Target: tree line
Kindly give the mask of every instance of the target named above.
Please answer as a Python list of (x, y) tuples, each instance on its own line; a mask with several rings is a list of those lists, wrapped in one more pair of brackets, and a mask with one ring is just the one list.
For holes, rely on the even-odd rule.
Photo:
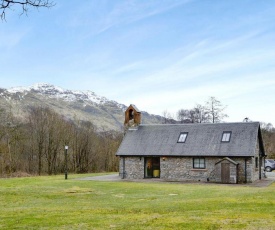
[(275, 129), (271, 123), (266, 123), (262, 122), (261, 125), (261, 129), (264, 142), (265, 151), (267, 155), (266, 159), (275, 159)]
[(46, 174), (50, 175), (64, 173), (65, 146), (69, 146), (68, 153), (68, 166), (69, 172), (80, 173), (107, 171), (117, 171), (118, 167), (118, 160), (115, 155), (115, 153), (122, 139), (122, 134), (114, 132), (98, 132), (93, 124), (87, 121), (71, 121), (50, 109), (42, 107), (36, 107), (30, 109), (29, 115), (24, 122), (20, 121), (14, 117), (12, 113), (4, 110), (0, 110), (0, 172), (1, 176), (17, 175), (19, 173), (26, 173), (34, 175), (41, 175)]
[[(14, 176), (22, 174), (42, 175), (46, 174), (50, 175), (64, 173), (65, 169), (65, 146), (69, 146), (68, 153), (68, 171), (74, 173), (82, 173), (108, 171), (117, 171), (119, 162), (115, 154), (123, 138), (123, 134), (116, 132), (98, 132), (92, 122), (76, 120), (72, 121), (48, 108), (42, 107), (34, 107), (29, 109), (29, 114), (24, 121), (20, 120), (13, 115), (11, 111), (0, 109), (0, 176)], [(177, 120), (171, 118), (168, 112), (163, 116), (163, 123), (200, 123), (219, 122), (228, 115), (223, 112), (225, 107), (216, 98), (210, 98), (211, 100), (204, 105), (196, 105), (192, 110), (180, 109), (177, 114)], [(275, 159), (275, 128), (269, 123), (261, 123), (262, 132), (264, 141), (265, 148), (268, 158)]]
[(215, 123), (220, 122), (224, 119), (222, 118), (228, 117), (228, 115), (224, 113), (226, 106), (222, 105), (222, 104), (219, 100), (214, 97), (210, 97), (203, 106), (202, 104), (197, 104), (191, 109), (179, 109), (176, 114), (176, 117), (173, 117), (166, 109), (163, 113), (163, 123)]

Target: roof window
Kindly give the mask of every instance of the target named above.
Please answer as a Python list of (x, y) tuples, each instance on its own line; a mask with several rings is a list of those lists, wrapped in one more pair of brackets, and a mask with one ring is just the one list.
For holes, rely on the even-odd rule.
[(222, 139), (221, 142), (230, 142), (231, 134), (233, 132), (229, 131), (224, 131), (222, 135)]
[(187, 132), (183, 132), (181, 133), (180, 134), (178, 139), (178, 143), (185, 143), (185, 142), (187, 138), (188, 133)]

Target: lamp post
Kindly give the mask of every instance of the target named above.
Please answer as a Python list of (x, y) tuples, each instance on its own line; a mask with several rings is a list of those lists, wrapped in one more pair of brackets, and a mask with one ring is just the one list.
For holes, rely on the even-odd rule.
[(65, 149), (65, 179), (67, 179), (68, 175), (68, 174), (67, 170), (68, 172), (67, 164), (68, 158), (67, 154), (68, 156), (67, 150), (68, 152), (68, 147), (66, 144)]

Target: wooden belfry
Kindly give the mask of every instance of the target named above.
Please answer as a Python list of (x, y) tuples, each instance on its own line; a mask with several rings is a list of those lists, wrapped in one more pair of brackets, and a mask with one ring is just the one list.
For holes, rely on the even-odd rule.
[(141, 113), (135, 105), (131, 104), (127, 109), (125, 112), (125, 120), (124, 124), (125, 128), (133, 127), (137, 127), (141, 122)]

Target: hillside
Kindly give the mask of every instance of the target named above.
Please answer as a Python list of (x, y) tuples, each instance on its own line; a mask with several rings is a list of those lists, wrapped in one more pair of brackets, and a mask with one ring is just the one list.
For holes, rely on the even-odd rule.
[[(29, 109), (32, 107), (36, 107), (40, 106), (49, 108), (64, 116), (68, 119), (74, 120), (89, 121), (95, 125), (99, 131), (106, 130), (123, 131), (124, 113), (128, 105), (124, 105), (117, 102), (98, 95), (91, 91), (74, 91), (60, 88), (53, 85), (45, 84), (36, 84), (29, 87), (19, 87), (8, 89), (4, 89), (0, 88), (0, 107), (7, 111), (11, 111), (13, 115), (23, 120), (27, 118)], [(142, 124), (156, 124), (162, 122), (162, 117), (157, 115), (153, 115), (146, 112), (142, 112)]]

